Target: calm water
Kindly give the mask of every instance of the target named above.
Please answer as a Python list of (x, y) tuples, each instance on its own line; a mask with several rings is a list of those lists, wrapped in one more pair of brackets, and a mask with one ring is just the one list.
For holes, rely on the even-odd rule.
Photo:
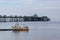
[[(29, 25), (29, 31), (27, 32), (20, 31), (20, 32), (7, 31), (0, 31), (0, 40), (60, 40), (60, 22), (51, 21), (49, 22), (19, 22), (19, 23), (22, 27), (27, 25), (28, 27)], [(14, 22), (7, 22), (3, 23), (4, 22), (0, 23), (0, 29), (2, 29), (6, 28), (4, 29), (9, 28), (7, 29), (11, 28), (12, 25), (17, 24)]]

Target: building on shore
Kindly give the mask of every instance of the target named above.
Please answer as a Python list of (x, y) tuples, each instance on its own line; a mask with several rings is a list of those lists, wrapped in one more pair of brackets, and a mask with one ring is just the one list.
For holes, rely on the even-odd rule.
[(51, 19), (46, 16), (38, 17), (37, 14), (32, 15), (34, 16), (22, 16), (24, 17), (20, 16), (5, 16), (7, 15), (1, 16), (0, 14), (0, 22), (16, 22), (19, 21), (17, 22), (29, 21), (51, 21), (49, 20)]

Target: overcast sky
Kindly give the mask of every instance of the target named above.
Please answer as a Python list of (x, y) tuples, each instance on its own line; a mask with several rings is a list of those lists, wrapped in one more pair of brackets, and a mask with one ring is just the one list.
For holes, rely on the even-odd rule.
[(23, 15), (21, 16), (28, 15), (33, 15), (35, 13), (39, 16), (47, 16), (51, 18), (60, 18), (60, 0), (0, 0), (0, 15)]

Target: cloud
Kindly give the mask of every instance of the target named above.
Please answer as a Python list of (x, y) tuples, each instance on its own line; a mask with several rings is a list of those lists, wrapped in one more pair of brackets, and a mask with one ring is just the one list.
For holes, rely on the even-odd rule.
[(46, 2), (53, 1), (60, 1), (60, 0), (34, 0), (32, 1), (39, 2), (45, 2), (48, 1)]
[[(0, 14), (2, 15), (6, 14), (7, 15), (19, 15), (17, 14), (22, 15), (34, 15), (32, 14), (36, 13), (40, 16), (46, 15), (47, 16), (53, 18), (58, 18), (60, 15), (60, 0), (0, 0)], [(54, 15), (54, 16), (53, 17), (53, 15)]]
[(37, 2), (39, 1), (34, 1), (33, 3), (34, 5), (33, 6), (37, 7), (35, 6), (40, 7), (60, 7), (60, 1), (44, 1), (40, 2), (42, 1)]
[(19, 7), (27, 6), (31, 6), (32, 2), (31, 4), (32, 0), (0, 0), (0, 7), (9, 6), (7, 7), (14, 6), (21, 6)]

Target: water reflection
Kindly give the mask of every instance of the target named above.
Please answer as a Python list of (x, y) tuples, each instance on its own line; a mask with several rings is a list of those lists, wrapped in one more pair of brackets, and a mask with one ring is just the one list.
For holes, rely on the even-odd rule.
[(13, 40), (21, 40), (19, 39), (24, 40), (28, 40), (28, 31), (12, 31), (13, 35)]

